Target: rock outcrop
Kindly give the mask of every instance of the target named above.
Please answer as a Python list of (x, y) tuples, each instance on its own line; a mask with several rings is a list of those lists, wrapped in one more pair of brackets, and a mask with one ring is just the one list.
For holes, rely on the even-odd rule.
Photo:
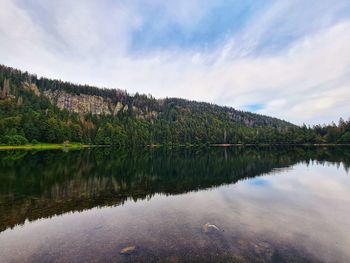
[(5, 77), (3, 87), (0, 91), (0, 99), (4, 99), (8, 97), (10, 94), (10, 84), (9, 79), (6, 79)]
[(49, 99), (51, 103), (55, 105), (59, 108), (63, 110), (68, 110), (68, 111), (80, 114), (87, 114), (89, 113), (97, 115), (110, 115), (114, 112), (115, 106), (110, 102), (99, 96), (86, 95), (84, 94), (76, 95), (61, 91), (57, 90), (44, 90), (43, 95)]
[(203, 229), (204, 233), (207, 233), (220, 232), (220, 229), (215, 225), (209, 223), (205, 223), (207, 224), (203, 225)]
[(136, 251), (136, 247), (134, 246), (129, 246), (124, 248), (120, 251), (121, 256), (122, 255), (129, 255), (135, 252)]
[(117, 115), (119, 111), (123, 109), (123, 107), (124, 107), (122, 103), (118, 102), (117, 103), (114, 109), (113, 114), (113, 115)]
[[(119, 102), (113, 103), (110, 99), (99, 96), (82, 94), (79, 95), (68, 93), (64, 91), (47, 89), (43, 91), (43, 96), (49, 99), (50, 102), (55, 105), (61, 110), (65, 110), (83, 115), (85, 114), (104, 115), (111, 115), (115, 116), (120, 113), (124, 113), (128, 111), (130, 107), (129, 105)], [(142, 119), (153, 119), (157, 117), (157, 112), (146, 109), (143, 110), (133, 105), (131, 108), (137, 118)], [(32, 86), (26, 86), (26, 88), (32, 90), (36, 95), (40, 96), (40, 92)]]
[(38, 88), (35, 84), (26, 82), (23, 82), (22, 84), (24, 89), (30, 91), (34, 92), (34, 93), (36, 96), (40, 96), (41, 94)]

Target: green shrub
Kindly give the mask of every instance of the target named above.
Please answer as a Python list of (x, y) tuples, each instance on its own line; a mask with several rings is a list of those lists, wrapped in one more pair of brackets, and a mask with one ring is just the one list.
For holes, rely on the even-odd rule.
[(3, 138), (3, 143), (9, 145), (23, 145), (28, 144), (28, 140), (24, 137), (20, 135), (5, 135)]

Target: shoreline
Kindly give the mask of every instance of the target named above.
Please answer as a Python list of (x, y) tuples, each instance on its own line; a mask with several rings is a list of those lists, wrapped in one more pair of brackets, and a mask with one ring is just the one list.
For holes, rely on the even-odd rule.
[(16, 145), (0, 145), (0, 151), (3, 150), (62, 150), (79, 149), (96, 147), (95, 145), (75, 144), (74, 143), (70, 144), (54, 144), (44, 143), (42, 144), (38, 143), (40, 144), (36, 144)]
[(151, 148), (162, 147), (196, 147), (200, 146), (207, 147), (233, 147), (262, 146), (311, 146), (350, 146), (350, 144), (338, 144), (334, 143), (312, 144), (304, 143), (306, 144), (274, 144), (263, 143), (259, 144), (210, 144), (206, 145), (202, 144), (184, 144), (172, 145), (152, 144), (146, 146)]
[(256, 146), (350, 146), (350, 144), (341, 144), (331, 143), (327, 143), (319, 144), (321, 143), (315, 144), (306, 144), (308, 143), (302, 144), (266, 144), (262, 143), (264, 144), (212, 144), (209, 146), (216, 147), (233, 147)]
[[(94, 145), (74, 143), (70, 144), (54, 144), (45, 143), (41, 144), (37, 144), (15, 145), (0, 145), (0, 151), (13, 150), (78, 150), (86, 148), (113, 148), (113, 145)], [(235, 147), (271, 147), (275, 146), (282, 147), (296, 146), (309, 147), (325, 147), (350, 146), (350, 144), (339, 144), (325, 143), (323, 144), (218, 144), (200, 145), (196, 144), (186, 145), (167, 145), (157, 144), (145, 145), (145, 147), (150, 148), (171, 147), (169, 148), (188, 147), (220, 147), (224, 148)]]

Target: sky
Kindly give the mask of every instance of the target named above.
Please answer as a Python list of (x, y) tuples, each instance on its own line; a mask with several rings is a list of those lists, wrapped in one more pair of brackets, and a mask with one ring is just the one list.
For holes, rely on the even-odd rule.
[(176, 97), (209, 102), (276, 117), (298, 124), (321, 124), (350, 118), (350, 0), (344, 0), (248, 0), (244, 1), (238, 0), (147, 0), (0, 0), (0, 63), (34, 73), (40, 76), (102, 87), (124, 89), (132, 94), (138, 92), (152, 95), (157, 98)]

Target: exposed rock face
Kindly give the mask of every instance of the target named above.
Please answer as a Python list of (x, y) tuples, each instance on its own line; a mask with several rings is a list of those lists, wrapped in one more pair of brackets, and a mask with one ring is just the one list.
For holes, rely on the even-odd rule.
[(18, 97), (17, 104), (17, 106), (21, 106), (23, 103), (23, 98), (22, 97)]
[[(81, 115), (87, 114), (100, 115), (111, 115), (115, 116), (120, 113), (126, 113), (131, 108), (137, 118), (151, 120), (156, 118), (158, 114), (156, 111), (150, 111), (147, 106), (144, 110), (133, 105), (130, 106), (119, 101), (114, 104), (110, 98), (105, 98), (101, 96), (94, 95), (80, 94), (78, 95), (59, 90), (55, 90), (47, 89), (41, 92), (35, 84), (26, 81), (22, 83), (22, 89), (33, 92), (37, 97), (42, 95), (45, 97), (54, 105), (56, 105), (59, 109), (80, 114)], [(10, 95), (10, 88), (9, 79), (4, 80), (3, 88), (0, 87), (0, 99), (4, 99), (10, 97), (15, 97)], [(18, 106), (24, 102), (21, 96), (17, 101)]]
[[(116, 115), (121, 112), (126, 112), (129, 110), (129, 106), (125, 105), (120, 102), (114, 103), (109, 99), (104, 98), (100, 96), (82, 94), (78, 95), (68, 93), (63, 91), (55, 90), (45, 90), (43, 94), (50, 102), (56, 106), (61, 109), (80, 114), (108, 115)], [(157, 112), (155, 111), (143, 110), (132, 105), (132, 109), (135, 114), (137, 118), (144, 119), (153, 119), (157, 117)], [(35, 87), (26, 85), (26, 88), (32, 90), (35, 94), (39, 96), (40, 94), (39, 90)]]
[(44, 90), (44, 96), (48, 98), (52, 104), (56, 105), (58, 108), (81, 114), (87, 114), (89, 113), (99, 115), (111, 115), (113, 111), (111, 109), (115, 109), (115, 105), (114, 105), (100, 96), (94, 96), (82, 94), (78, 95), (75, 95), (60, 91), (56, 90), (55, 91), (49, 90)]
[(21, 83), (23, 84), (23, 88), (30, 91), (34, 92), (35, 95), (40, 96), (41, 94), (37, 86), (34, 84), (26, 82)]
[(116, 115), (117, 115), (120, 110), (124, 108), (122, 107), (124, 107), (122, 103), (118, 102), (117, 103), (114, 110), (113, 114)]
[(125, 255), (129, 255), (135, 252), (136, 248), (135, 246), (130, 246), (123, 248), (120, 252), (120, 254)]
[(219, 232), (220, 230), (217, 226), (209, 223), (205, 223), (207, 224), (203, 225), (203, 230), (206, 234), (207, 233)]
[(10, 84), (9, 79), (5, 79), (4, 82), (3, 87), (4, 88), (0, 89), (0, 99), (4, 99), (8, 97), (10, 94)]

